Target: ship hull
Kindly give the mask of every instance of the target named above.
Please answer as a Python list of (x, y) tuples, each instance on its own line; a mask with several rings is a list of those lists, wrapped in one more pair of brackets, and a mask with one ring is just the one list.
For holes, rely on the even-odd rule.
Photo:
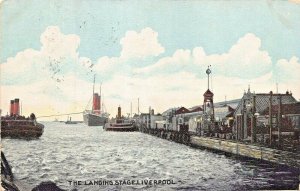
[(130, 123), (109, 123), (111, 124), (107, 124), (105, 127), (105, 130), (108, 131), (112, 131), (127, 132), (137, 131), (137, 129), (134, 124)]
[(44, 125), (38, 123), (35, 125), (22, 125), (6, 126), (2, 126), (1, 129), (1, 138), (7, 138), (5, 137), (16, 138), (26, 138), (24, 139), (39, 138), (43, 133), (44, 129)]
[(107, 117), (105, 117), (101, 116), (88, 113), (85, 113), (83, 116), (84, 122), (86, 125), (91, 126), (104, 126), (107, 121), (108, 121)]

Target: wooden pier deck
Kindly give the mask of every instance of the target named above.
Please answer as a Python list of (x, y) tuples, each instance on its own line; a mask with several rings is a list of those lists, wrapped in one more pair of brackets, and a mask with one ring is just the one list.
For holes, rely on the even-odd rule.
[(220, 151), (231, 154), (265, 161), (288, 166), (296, 168), (300, 170), (300, 152), (293, 152), (280, 150), (266, 147), (257, 145), (249, 144), (238, 142), (231, 140), (222, 139), (211, 137), (203, 137), (199, 136), (191, 135), (185, 132), (181, 132), (169, 131), (158, 129), (151, 129), (139, 126), (138, 127), (140, 132), (146, 133), (161, 138), (195, 147), (200, 147), (212, 150)]

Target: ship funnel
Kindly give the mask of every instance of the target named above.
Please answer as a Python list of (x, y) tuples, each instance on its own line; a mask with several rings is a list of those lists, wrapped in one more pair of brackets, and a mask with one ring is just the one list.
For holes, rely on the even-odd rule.
[(121, 116), (121, 107), (119, 105), (118, 110), (118, 114), (117, 118), (119, 118), (120, 120)]
[(17, 97), (14, 101), (14, 110), (13, 114), (18, 115), (20, 115), (20, 109), (19, 104), (19, 100)]
[(14, 115), (14, 100), (11, 100), (10, 103), (10, 116)]
[(95, 113), (99, 112), (100, 108), (100, 99), (98, 93), (94, 93), (93, 98), (93, 110), (97, 112)]
[(102, 95), (98, 96), (98, 101), (97, 104), (98, 102), (99, 114), (101, 114), (101, 96)]

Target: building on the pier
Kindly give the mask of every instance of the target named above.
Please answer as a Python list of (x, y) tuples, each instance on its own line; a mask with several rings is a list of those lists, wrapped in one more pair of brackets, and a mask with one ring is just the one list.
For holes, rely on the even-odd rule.
[(159, 113), (157, 114), (152, 113), (150, 117), (150, 128), (154, 129), (157, 128), (162, 128), (166, 127), (163, 125), (168, 124), (163, 120), (163, 116), (160, 114)]
[[(282, 104), (282, 117), (287, 119), (289, 120), (289, 124), (285, 127), (290, 129), (291, 127), (296, 129), (300, 129), (300, 102), (295, 102), (297, 103), (286, 104)], [(273, 105), (272, 108), (272, 113), (278, 113), (279, 111), (279, 105)], [(269, 111), (269, 107), (268, 107), (262, 112), (263, 116), (268, 116)]]
[(148, 113), (140, 113), (138, 123), (145, 125), (147, 128), (149, 127), (151, 122), (150, 119), (150, 114)]
[(140, 117), (139, 116), (139, 115), (135, 113), (132, 117), (132, 119), (134, 122), (138, 122)]
[(162, 115), (163, 120), (167, 121), (165, 122), (166, 126), (165, 126), (167, 130), (173, 130), (177, 131), (179, 129), (178, 126), (180, 122), (180, 124), (184, 123), (184, 114), (188, 113), (190, 111), (186, 108), (181, 106), (182, 107), (177, 107), (171, 108), (163, 112)]
[[(205, 120), (203, 114), (203, 105), (198, 105), (187, 109), (186, 107), (177, 107), (171, 108), (162, 113), (163, 121), (157, 122), (160, 124), (165, 124), (167, 130), (180, 131), (180, 127), (184, 125), (188, 127), (188, 131), (193, 134), (200, 134), (201, 128), (204, 122), (201, 120)], [(240, 99), (236, 99), (234, 100), (224, 101), (215, 103), (214, 106), (215, 113), (214, 118), (214, 122), (217, 127), (221, 129), (221, 125), (228, 127), (226, 130), (229, 131), (231, 128), (234, 120), (233, 115), (234, 112), (239, 103)]]
[[(158, 113), (156, 114), (154, 113), (154, 109), (149, 108), (149, 113), (141, 113), (139, 116), (138, 123), (142, 124), (147, 128), (152, 128), (152, 129), (160, 127), (160, 125), (158, 124), (161, 124), (164, 119), (162, 115)], [(155, 123), (158, 121), (160, 121), (161, 122), (157, 124)]]
[(201, 112), (201, 114), (203, 110), (203, 106), (198, 106), (200, 105), (189, 108), (190, 113), (192, 113), (199, 112), (197, 113)]
[[(215, 133), (219, 132), (222, 133), (231, 132), (234, 120), (233, 115), (235, 110), (239, 103), (240, 99), (236, 99), (234, 100), (219, 102), (215, 103), (214, 106), (214, 123), (216, 127), (215, 131), (217, 131)], [(193, 134), (199, 134), (204, 135), (204, 129), (201, 129), (205, 122), (205, 117), (203, 114), (203, 110), (202, 109), (194, 115), (190, 116), (189, 123), (189, 132)], [(201, 108), (201, 106), (196, 106), (192, 108), (194, 108), (198, 107)]]
[(201, 106), (195, 106), (191, 108), (188, 109), (185, 107), (180, 106), (182, 107), (177, 107), (171, 108), (162, 113), (163, 120), (167, 122), (165, 122), (166, 129), (170, 130), (179, 131), (186, 131), (189, 125), (189, 120), (195, 116), (202, 115), (202, 113), (203, 111)]
[(170, 125), (168, 121), (167, 121), (162, 118), (162, 120), (158, 120), (154, 121), (155, 125), (155, 128), (160, 129), (162, 129), (167, 130), (169, 126)]
[(215, 108), (215, 124), (217, 127), (218, 128), (218, 132), (223, 133), (228, 133), (232, 131), (232, 128), (234, 120), (233, 116), (235, 109), (227, 105), (222, 106), (216, 107)]
[[(293, 97), (291, 93), (287, 92), (285, 94), (273, 93), (274, 92), (266, 93), (252, 93), (249, 87), (247, 92), (245, 92), (238, 105), (234, 113), (235, 120), (234, 125), (233, 132), (235, 139), (239, 140), (255, 142), (259, 141), (269, 145), (275, 144), (276, 141), (279, 146), (283, 134), (294, 136), (298, 133), (295, 130), (299, 123), (299, 104), (295, 98)], [(289, 124), (294, 123), (293, 127), (289, 127), (288, 123)]]
[(232, 127), (233, 125), (234, 120), (233, 116), (236, 109), (240, 100), (241, 99), (234, 99), (236, 100), (232, 100), (221, 102), (215, 103), (215, 124), (218, 126), (223, 126)]

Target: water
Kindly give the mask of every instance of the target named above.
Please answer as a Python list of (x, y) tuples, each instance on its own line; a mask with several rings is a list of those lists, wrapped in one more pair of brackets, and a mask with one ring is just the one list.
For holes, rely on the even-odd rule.
[[(39, 140), (30, 140), (2, 139), (2, 146), (16, 178), (32, 187), (43, 181), (53, 181), (62, 188), (69, 190), (76, 188), (80, 190), (157, 190), (235, 190), (280, 189), (297, 189), (299, 184), (299, 170), (248, 160), (240, 160), (220, 154), (193, 148), (137, 132), (109, 132), (103, 131), (102, 127), (88, 127), (83, 124), (68, 125), (57, 122), (45, 122), (45, 132)], [(132, 180), (139, 181), (140, 185), (98, 185), (94, 182), (110, 184), (120, 180)], [(175, 184), (141, 185), (141, 181), (171, 180)], [(96, 185), (75, 185), (78, 181), (87, 184), (92, 180)]]

